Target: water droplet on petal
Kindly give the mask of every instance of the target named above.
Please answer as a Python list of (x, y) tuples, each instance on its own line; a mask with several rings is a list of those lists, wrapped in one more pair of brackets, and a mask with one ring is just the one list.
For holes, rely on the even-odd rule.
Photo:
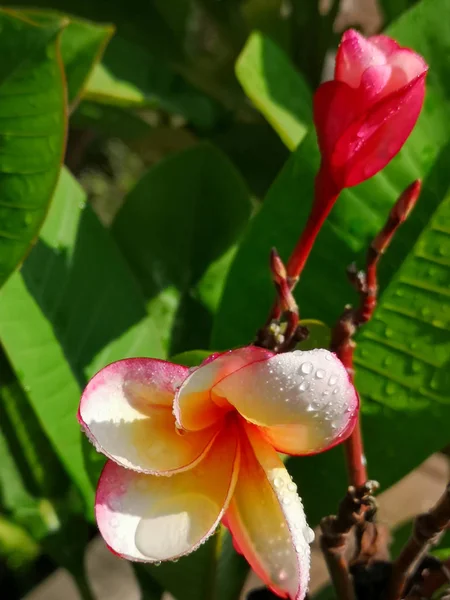
[(297, 484), (296, 486), (295, 482), (291, 481), (292, 482), (289, 482), (287, 487), (289, 491), (294, 492), (297, 490)]
[(304, 392), (309, 389), (310, 385), (307, 381), (304, 381), (300, 384), (299, 389), (302, 392)]
[(318, 379), (323, 379), (325, 377), (326, 373), (323, 369), (318, 369), (315, 374), (315, 377)]
[(335, 385), (338, 379), (337, 376), (333, 375), (331, 375), (329, 379), (328, 383), (330, 386)]
[(306, 362), (302, 364), (300, 368), (301, 372), (305, 374), (309, 374), (312, 372), (313, 368), (313, 366), (311, 362)]
[(286, 496), (282, 498), (282, 503), (286, 506), (290, 504), (291, 502), (291, 498), (288, 496)]
[(337, 395), (339, 393), (340, 389), (341, 388), (338, 387), (334, 388), (333, 393), (333, 395)]
[(305, 528), (303, 531), (304, 536), (306, 541), (310, 544), (314, 541), (315, 537), (315, 534), (313, 530), (309, 527), (305, 527)]
[(279, 477), (275, 477), (274, 481), (273, 482), (275, 487), (277, 488), (281, 488), (283, 485), (283, 480)]

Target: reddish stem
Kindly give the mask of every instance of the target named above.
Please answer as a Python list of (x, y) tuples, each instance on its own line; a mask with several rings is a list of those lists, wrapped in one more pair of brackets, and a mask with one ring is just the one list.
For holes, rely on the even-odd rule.
[[(421, 182), (417, 180), (407, 187), (401, 195), (392, 209), (386, 223), (369, 248), (367, 254), (365, 272), (349, 271), (352, 281), (360, 295), (360, 304), (356, 309), (346, 308), (341, 318), (333, 331), (332, 348), (346, 368), (352, 381), (354, 373), (353, 368), (353, 357), (355, 344), (352, 338), (359, 327), (370, 320), (376, 307), (378, 290), (377, 269), (380, 258), (388, 247), (399, 226), (405, 221), (415, 204), (419, 196), (421, 188)], [(352, 435), (344, 442), (349, 483), (357, 488), (363, 485), (367, 480), (367, 475), (360, 422), (359, 416)]]
[(303, 269), (314, 244), (316, 238), (323, 224), (330, 212), (340, 192), (322, 165), (316, 177), (315, 184), (315, 196), (311, 212), (308, 218), (305, 228), (296, 245), (291, 255), (287, 264), (287, 272), (288, 276), (291, 280), (291, 290), (295, 285)]
[(368, 478), (365, 464), (366, 464), (364, 453), (361, 428), (359, 415), (353, 431), (349, 438), (344, 442), (344, 447), (349, 481), (358, 489), (365, 484)]

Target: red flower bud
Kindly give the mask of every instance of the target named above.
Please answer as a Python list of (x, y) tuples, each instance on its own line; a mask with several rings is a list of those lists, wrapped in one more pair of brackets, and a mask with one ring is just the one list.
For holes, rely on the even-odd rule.
[(409, 49), (401, 47), (389, 37), (382, 35), (365, 38), (353, 29), (344, 33), (337, 53), (334, 80), (321, 84), (314, 97), (314, 118), (322, 160), (322, 168), (339, 190), (356, 185), (369, 178), (385, 167), (399, 151), (412, 131), (422, 107), (425, 91), (425, 78), (428, 67), (422, 57)]

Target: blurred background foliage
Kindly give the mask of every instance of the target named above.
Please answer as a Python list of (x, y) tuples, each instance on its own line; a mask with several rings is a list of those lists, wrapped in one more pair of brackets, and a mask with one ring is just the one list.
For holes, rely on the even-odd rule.
[[(275, 245), (286, 260), (307, 217), (319, 158), (312, 122), (312, 97), (315, 87), (332, 72), (333, 55), (343, 27), (365, 25), (347, 18), (344, 1), (290, 0), (49, 0), (25, 1), (0, 10), (0, 386), (0, 590), (8, 600), (20, 598), (58, 565), (70, 570), (84, 599), (93, 598), (82, 567), (87, 542), (94, 536), (93, 493), (103, 460), (82, 436), (75, 418), (81, 390), (89, 378), (108, 362), (129, 356), (174, 357), (184, 364), (195, 365), (210, 352), (250, 342), (265, 319), (273, 296), (268, 267), (269, 250)], [(418, 176), (425, 179), (421, 201), (384, 260), (381, 269), (382, 296), (374, 320), (359, 334), (357, 383), (363, 399), (363, 425), (370, 475), (387, 488), (448, 442), (450, 371), (450, 197), (448, 167), (450, 156), (450, 0), (383, 0), (369, 34), (384, 28), (388, 34), (424, 55), (430, 66), (426, 104), (412, 137), (390, 166), (369, 182), (344, 192), (323, 229), (296, 293), (303, 318), (321, 320), (312, 345), (326, 345), (328, 330), (347, 303), (356, 300), (345, 280), (345, 266), (355, 259), (361, 266), (366, 248), (402, 189)], [(236, 600), (248, 570), (223, 530), (193, 555), (175, 564), (135, 568), (144, 598), (157, 599), (166, 588), (179, 600)], [(297, 483), (312, 527), (334, 510), (346, 486), (342, 450), (337, 448), (321, 456), (287, 461)]]

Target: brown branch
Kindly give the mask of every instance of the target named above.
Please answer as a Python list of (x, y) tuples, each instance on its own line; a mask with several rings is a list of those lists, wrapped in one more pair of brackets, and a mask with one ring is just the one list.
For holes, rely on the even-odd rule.
[(393, 569), (388, 592), (387, 600), (398, 600), (403, 596), (408, 579), (412, 573), (418, 562), (425, 554), (430, 546), (436, 544), (444, 530), (448, 528), (450, 524), (450, 484), (448, 484), (445, 491), (434, 507), (427, 512), (417, 516), (414, 522), (412, 534), (399, 556), (393, 564)]
[(298, 307), (292, 292), (292, 285), (285, 266), (275, 248), (272, 248), (270, 256), (270, 269), (277, 296), (276, 300), (276, 304), (278, 312), (276, 320), (270, 319), (262, 329), (258, 332), (255, 345), (271, 349), (278, 353), (292, 350), (299, 341), (306, 339), (309, 333), (307, 329), (299, 324), (299, 312)]
[[(352, 338), (356, 332), (362, 325), (370, 320), (376, 307), (378, 290), (377, 271), (379, 260), (388, 247), (394, 235), (401, 223), (405, 221), (415, 204), (420, 194), (421, 183), (418, 179), (410, 185), (402, 194), (392, 209), (385, 225), (373, 241), (367, 252), (365, 271), (358, 271), (354, 265), (348, 267), (348, 274), (350, 281), (360, 295), (360, 302), (358, 308), (346, 307), (332, 334), (331, 349), (338, 355), (353, 380), (353, 356), (356, 345)], [(352, 435), (344, 443), (350, 484), (359, 487), (363, 485), (367, 478), (360, 422), (359, 417)]]
[(355, 595), (352, 578), (349, 572), (349, 565), (346, 555), (349, 543), (349, 538), (354, 526), (364, 518), (365, 508), (372, 506), (372, 494), (378, 487), (377, 482), (369, 482), (359, 490), (350, 485), (344, 499), (340, 504), (337, 516), (330, 516), (323, 518), (320, 524), (321, 530), (320, 545), (325, 558), (330, 575), (339, 600), (355, 600)]

